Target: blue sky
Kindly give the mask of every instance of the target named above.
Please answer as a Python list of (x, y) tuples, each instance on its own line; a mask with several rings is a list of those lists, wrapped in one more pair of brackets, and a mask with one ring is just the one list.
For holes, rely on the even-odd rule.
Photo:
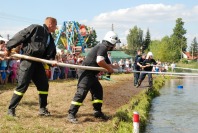
[(126, 37), (130, 28), (137, 26), (143, 30), (145, 34), (147, 29), (149, 29), (151, 34), (151, 39), (160, 39), (166, 35), (171, 35), (177, 18), (181, 17), (185, 23), (184, 27), (187, 31), (186, 37), (188, 38), (188, 45), (191, 43), (193, 38), (198, 36), (198, 5), (197, 0), (141, 0), (83, 0), (85, 1), (77, 0), (76, 1), (70, 0), (50, 0), (46, 1), (38, 0), (20, 0), (16, 1), (4, 0), (0, 0), (0, 33), (4, 38), (8, 33), (12, 37), (15, 33), (29, 25), (33, 23), (38, 24), (43, 24), (44, 19), (48, 16), (56, 17), (58, 21), (58, 25), (62, 25), (63, 21), (73, 20), (94, 28), (98, 34), (98, 40), (101, 40), (107, 31), (111, 30), (112, 22), (114, 25), (114, 29), (118, 34), (121, 39), (122, 43), (126, 43)]

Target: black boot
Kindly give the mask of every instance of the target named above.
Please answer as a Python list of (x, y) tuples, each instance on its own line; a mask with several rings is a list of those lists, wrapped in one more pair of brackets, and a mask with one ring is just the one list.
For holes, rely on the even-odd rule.
[(15, 94), (14, 93), (10, 102), (10, 104), (8, 108), (8, 113), (6, 113), (10, 116), (15, 117), (16, 116), (15, 111), (16, 106), (17, 107), (19, 103), (22, 98), (23, 97)]
[(137, 89), (141, 84), (142, 82), (142, 80), (139, 80), (137, 85), (136, 86)]
[(94, 117), (100, 119), (105, 120), (105, 121), (109, 120), (109, 117), (104, 114), (103, 112), (99, 111), (95, 111), (94, 113)]
[(69, 113), (67, 117), (67, 121), (71, 122), (69, 123), (77, 124), (78, 123), (78, 119), (77, 121), (76, 116), (70, 113)]
[(14, 117), (16, 116), (15, 111), (15, 109), (13, 107), (12, 109), (8, 109), (8, 115)]
[(39, 111), (39, 115), (42, 116), (50, 116), (50, 113), (47, 108), (40, 108)]
[(151, 77), (149, 80), (149, 88), (152, 89), (153, 87), (153, 79)]
[(78, 111), (80, 106), (74, 105), (72, 103), (68, 112), (69, 113), (67, 117), (67, 121), (71, 123), (76, 124), (78, 123), (78, 120), (76, 119), (76, 115)]
[(134, 76), (134, 85), (135, 87), (138, 83), (138, 82), (135, 78)]

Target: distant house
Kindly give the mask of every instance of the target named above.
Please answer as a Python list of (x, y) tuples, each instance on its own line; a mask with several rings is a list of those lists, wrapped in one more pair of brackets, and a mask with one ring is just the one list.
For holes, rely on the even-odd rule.
[(186, 52), (184, 53), (183, 54), (183, 58), (184, 58), (188, 60), (194, 60), (198, 59), (198, 56), (193, 56), (193, 58), (190, 52)]

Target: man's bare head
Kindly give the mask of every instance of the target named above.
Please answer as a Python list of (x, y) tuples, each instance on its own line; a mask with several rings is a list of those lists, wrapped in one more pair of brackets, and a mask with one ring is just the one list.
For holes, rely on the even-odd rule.
[(52, 32), (56, 32), (55, 31), (57, 27), (57, 20), (55, 18), (51, 17), (47, 17), (45, 20), (45, 25), (47, 26), (50, 33)]

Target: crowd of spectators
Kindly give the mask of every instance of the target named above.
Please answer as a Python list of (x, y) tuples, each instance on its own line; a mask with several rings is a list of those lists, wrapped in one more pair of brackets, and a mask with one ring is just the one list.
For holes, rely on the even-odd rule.
[[(20, 60), (21, 59), (11, 58), (4, 58), (4, 56), (0, 56), (0, 85), (3, 85), (9, 83), (7, 82), (13, 83), (13, 84), (17, 82), (17, 72), (19, 68)], [(46, 71), (46, 74), (49, 80), (56, 80), (58, 79), (67, 80), (69, 77), (70, 79), (74, 79), (78, 78), (78, 69), (65, 67), (56, 66), (52, 66), (45, 64), (43, 64)], [(56, 58), (57, 61), (63, 63), (77, 65), (81, 65), (85, 57), (80, 55), (66, 53), (64, 50), (61, 50), (61, 52), (57, 53)], [(127, 59), (125, 61), (122, 59), (118, 62), (114, 61), (113, 64), (115, 65), (119, 65), (119, 72), (123, 72), (123, 70), (127, 70), (132, 69), (132, 65), (131, 60)], [(5, 42), (3, 41), (1, 41), (0, 48), (1, 51), (4, 51), (5, 47)], [(20, 47), (19, 50), (14, 52), (20, 53)], [(101, 72), (100, 74), (106, 74)]]
[[(7, 82), (13, 83), (13, 84), (17, 82), (17, 71), (19, 68), (20, 60), (15, 58), (5, 58), (2, 56), (0, 56), (0, 85), (3, 85), (9, 83)], [(73, 79), (78, 78), (78, 70), (74, 68), (63, 67), (57, 66), (52, 66), (45, 64), (43, 64), (46, 71), (46, 74), (49, 80), (55, 80), (59, 79), (68, 80), (66, 79), (71, 78)], [(81, 65), (85, 57), (80, 55), (65, 53), (62, 49), (60, 53), (57, 53), (56, 58), (57, 61), (63, 63), (77, 65)], [(131, 60), (129, 59), (120, 59), (117, 63), (117, 61), (112, 62), (113, 65), (118, 65), (119, 67), (119, 72), (123, 72), (130, 71), (133, 69), (133, 64)], [(164, 72), (168, 71), (168, 63), (165, 63), (161, 64), (161, 66), (162, 67), (156, 66), (153, 67), (153, 71), (158, 72)], [(0, 41), (0, 51), (4, 51), (5, 47), (5, 41)], [(112, 61), (111, 56), (110, 54), (108, 55), (111, 61)], [(16, 49), (14, 50), (19, 53), (20, 53), (20, 51)], [(99, 75), (104, 74), (102, 71)]]
[[(8, 83), (9, 82), (13, 83), (13, 84), (17, 82), (17, 72), (19, 65), (20, 60), (15, 58), (5, 58), (4, 56), (0, 56), (0, 85), (4, 85)], [(4, 51), (5, 49), (5, 41), (0, 41), (0, 51)], [(16, 49), (15, 49), (16, 51), (18, 50)]]
[[(6, 58), (2, 55), (0, 55), (0, 85), (4, 85), (8, 83), (8, 82), (13, 83), (13, 84), (17, 82), (17, 73), (19, 68), (20, 60), (12, 57), (8, 58)], [(72, 68), (55, 66), (53, 67), (49, 65), (45, 64), (43, 64), (46, 71), (46, 75), (47, 75), (49, 80), (63, 79), (74, 78), (78, 78), (77, 69)], [(59, 53), (57, 53), (56, 58), (57, 61), (60, 62), (68, 64), (80, 65), (84, 59), (84, 57), (80, 55), (79, 55), (64, 53), (64, 50), (63, 50)], [(4, 51), (6, 47), (5, 41), (0, 40), (0, 51)], [(16, 49), (13, 49), (14, 52), (19, 53), (20, 53), (20, 47)]]
[[(72, 79), (78, 78), (77, 69), (73, 68), (63, 67), (57, 66), (53, 66), (53, 67), (46, 64), (44, 64), (47, 76), (48, 76), (49, 80), (63, 79), (74, 78)], [(56, 61), (63, 63), (76, 65), (80, 65), (84, 59), (85, 57), (80, 55), (65, 53), (62, 49), (60, 53), (57, 53), (56, 57)]]

